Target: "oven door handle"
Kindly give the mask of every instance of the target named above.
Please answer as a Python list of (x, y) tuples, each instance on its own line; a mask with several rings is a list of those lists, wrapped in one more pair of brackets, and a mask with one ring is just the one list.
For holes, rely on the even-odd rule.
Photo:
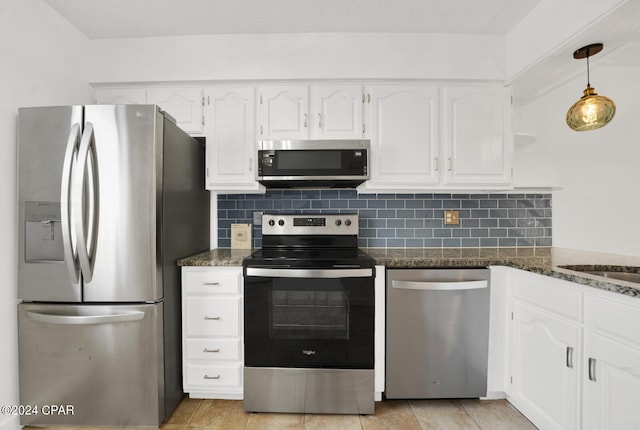
[(291, 278), (344, 278), (369, 277), (373, 276), (373, 268), (347, 269), (300, 269), (278, 268), (254, 268), (248, 267), (246, 270), (246, 276), (251, 277)]

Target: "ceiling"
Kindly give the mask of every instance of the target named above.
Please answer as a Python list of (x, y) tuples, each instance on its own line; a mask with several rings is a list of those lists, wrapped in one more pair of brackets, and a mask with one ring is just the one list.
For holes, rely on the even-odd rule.
[(90, 39), (145, 37), (212, 34), (352, 32), (401, 33), (438, 33), (504, 35), (536, 6), (540, 0), (287, 0), (51, 0), (44, 0)]
[[(412, 33), (487, 35), (505, 36), (525, 17), (545, 0), (43, 0), (90, 39), (110, 39), (217, 34), (317, 33)], [(574, 49), (590, 43), (605, 42), (605, 51), (592, 60), (592, 66), (602, 65), (640, 67), (640, 0), (626, 0), (620, 2), (621, 6), (597, 20), (586, 30), (573, 35), (512, 79), (514, 99), (523, 101), (534, 98), (571, 79), (584, 74), (584, 65), (575, 63), (571, 55)]]

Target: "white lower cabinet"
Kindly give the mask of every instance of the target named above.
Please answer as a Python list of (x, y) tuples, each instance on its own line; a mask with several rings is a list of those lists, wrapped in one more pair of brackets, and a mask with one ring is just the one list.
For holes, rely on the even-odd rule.
[(510, 364), (507, 392), (509, 401), (540, 429), (640, 429), (640, 330), (640, 300), (586, 286), (514, 269), (509, 278), (511, 319), (509, 356)]
[(585, 344), (584, 421), (583, 428), (596, 430), (640, 429), (640, 304), (632, 303), (640, 300), (607, 295), (586, 298), (586, 312), (588, 327)]
[(580, 396), (578, 383), (581, 361), (578, 357), (581, 352), (579, 348), (582, 330), (580, 326), (518, 301), (514, 305), (513, 333), (514, 337), (513, 352), (513, 377), (512, 396), (513, 404), (541, 428), (556, 429), (577, 429), (580, 421), (578, 404)]
[(182, 324), (183, 346), (183, 390), (193, 398), (243, 399), (242, 373), (244, 360), (243, 347), (243, 280), (241, 267), (182, 267)]

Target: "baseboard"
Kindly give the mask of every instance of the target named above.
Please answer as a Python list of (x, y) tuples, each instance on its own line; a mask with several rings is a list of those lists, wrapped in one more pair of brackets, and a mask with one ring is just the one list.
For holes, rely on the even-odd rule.
[(492, 392), (487, 392), (486, 396), (481, 398), (481, 400), (493, 400), (506, 399), (507, 397), (505, 392), (501, 391), (490, 391)]

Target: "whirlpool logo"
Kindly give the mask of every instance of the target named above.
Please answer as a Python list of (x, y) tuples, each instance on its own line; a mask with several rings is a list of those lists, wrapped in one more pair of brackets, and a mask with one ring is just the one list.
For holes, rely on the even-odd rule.
[(316, 354), (316, 351), (312, 350), (303, 350), (302, 353), (307, 356), (311, 356)]

